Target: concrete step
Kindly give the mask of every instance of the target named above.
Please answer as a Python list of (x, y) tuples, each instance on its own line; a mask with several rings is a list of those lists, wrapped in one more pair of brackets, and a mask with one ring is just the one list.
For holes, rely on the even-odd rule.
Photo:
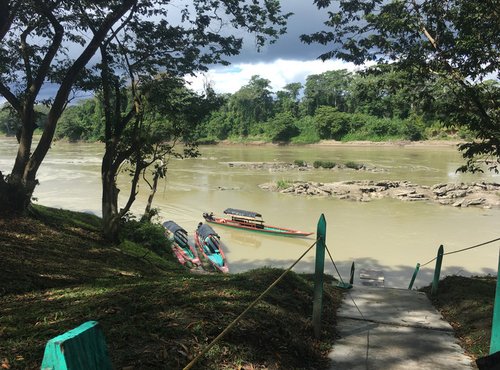
[(337, 327), (340, 335), (330, 355), (332, 361), (331, 370), (369, 369), (400, 370), (404, 369), (455, 370), (475, 369), (471, 358), (465, 355), (463, 350), (458, 344), (451, 327), (432, 305), (426, 295), (420, 292), (398, 289), (355, 286), (352, 290), (348, 291), (339, 310)]

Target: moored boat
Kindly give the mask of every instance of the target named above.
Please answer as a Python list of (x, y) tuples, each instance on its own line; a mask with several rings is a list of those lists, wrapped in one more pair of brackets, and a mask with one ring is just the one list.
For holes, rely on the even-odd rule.
[(228, 218), (214, 216), (213, 213), (204, 213), (203, 216), (207, 222), (251, 231), (256, 231), (270, 234), (288, 236), (307, 236), (313, 234), (312, 232), (308, 232), (275, 226), (265, 224), (261, 214), (255, 212), (229, 208), (224, 211), (224, 214), (228, 215)]
[(187, 267), (192, 268), (197, 267), (201, 265), (201, 261), (198, 257), (195, 247), (190, 244), (188, 238), (187, 231), (173, 221), (167, 221), (163, 223), (163, 226), (166, 230), (165, 234), (172, 242), (172, 250), (175, 256), (181, 264)]
[(204, 256), (207, 261), (218, 271), (225, 273), (229, 271), (223, 250), (222, 250), (219, 236), (210, 225), (200, 223), (195, 233), (195, 244), (200, 254)]

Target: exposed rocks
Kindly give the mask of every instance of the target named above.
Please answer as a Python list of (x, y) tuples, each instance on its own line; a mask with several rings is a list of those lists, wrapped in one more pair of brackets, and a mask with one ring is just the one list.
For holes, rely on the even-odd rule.
[(348, 181), (328, 183), (306, 182), (299, 181), (286, 183), (287, 188), (279, 188), (274, 182), (260, 185), (261, 189), (296, 195), (319, 196), (330, 196), (340, 199), (347, 199), (357, 201), (369, 201), (380, 198), (388, 197), (405, 201), (431, 201), (439, 204), (460, 207), (478, 206), (483, 208), (500, 207), (500, 184), (494, 183), (479, 182), (470, 184), (461, 183), (457, 184), (450, 183), (438, 184), (431, 186), (422, 186), (405, 181), (378, 181), (365, 180), (361, 181)]
[[(293, 163), (273, 161), (274, 162), (221, 162), (227, 165), (231, 168), (241, 168), (255, 170), (266, 170), (279, 172), (280, 171), (298, 170), (299, 171), (309, 171), (315, 169), (312, 165), (308, 164), (300, 166)], [(346, 170), (357, 171), (380, 172), (385, 172), (384, 169), (374, 167), (362, 164), (355, 168), (348, 166), (344, 164), (335, 164), (333, 168), (329, 169), (318, 169), (321, 170)]]

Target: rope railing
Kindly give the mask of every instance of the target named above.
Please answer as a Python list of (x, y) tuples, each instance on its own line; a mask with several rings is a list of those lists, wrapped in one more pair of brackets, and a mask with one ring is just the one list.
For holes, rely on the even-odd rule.
[[(453, 251), (442, 254), (444, 255), (442, 256), (454, 254), (473, 249), (489, 244), (494, 243), (492, 242), (500, 241), (500, 237), (489, 241), (478, 244), (468, 247)], [(434, 257), (434, 258), (423, 264), (420, 264), (420, 267), (423, 267), (433, 262), (438, 258), (436, 257)]]
[(275, 286), (282, 280), (287, 273), (291, 271), (300, 260), (316, 245), (317, 241), (315, 241), (290, 267), (286, 270), (264, 291), (236, 318), (214, 339), (188, 364), (182, 370), (187, 370), (192, 368), (206, 353), (228, 333), (256, 304)]
[(428, 265), (436, 260), (436, 266), (434, 274), (434, 281), (433, 279), (431, 294), (434, 295), (437, 291), (437, 289), (441, 267), (441, 263), (443, 256), (450, 255), (462, 252), (467, 251), (487, 245), (495, 242), (500, 241), (500, 237), (488, 241), (473, 245), (469, 247), (463, 248), (445, 253), (443, 253), (443, 246), (441, 245), (438, 251), (437, 256), (431, 259), (423, 264), (417, 263), (417, 264), (410, 282), (408, 289), (411, 290), (413, 286), (413, 284), (420, 269), (421, 268)]

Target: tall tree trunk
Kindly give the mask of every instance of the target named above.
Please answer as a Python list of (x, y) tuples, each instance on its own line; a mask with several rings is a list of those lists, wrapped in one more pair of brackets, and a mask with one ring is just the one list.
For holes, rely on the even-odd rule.
[(153, 179), (153, 183), (151, 184), (151, 188), (147, 203), (142, 220), (146, 221), (150, 221), (153, 216), (152, 209), (152, 203), (157, 190), (157, 187), (158, 181), (160, 177), (160, 171), (155, 171)]
[(103, 229), (103, 234), (106, 239), (114, 243), (118, 241), (119, 237), (120, 221), (120, 216), (118, 206), (118, 196), (119, 190), (116, 186), (116, 171), (113, 170), (112, 155), (111, 157), (109, 148), (107, 148), (102, 163), (101, 173), (102, 179), (102, 207)]

